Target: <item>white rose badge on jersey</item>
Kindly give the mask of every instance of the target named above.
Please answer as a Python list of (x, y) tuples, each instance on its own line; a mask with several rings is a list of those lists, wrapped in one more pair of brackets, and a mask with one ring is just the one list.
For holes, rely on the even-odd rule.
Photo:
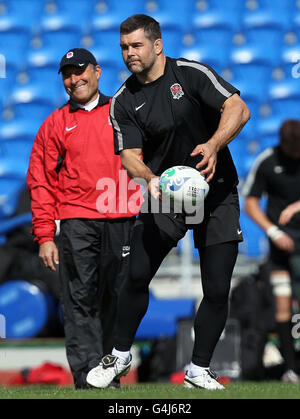
[[(174, 211), (179, 213), (183, 212), (187, 214), (195, 214), (196, 211), (198, 216), (194, 220), (195, 223), (199, 223), (203, 220), (204, 212), (204, 201), (209, 191), (209, 186), (204, 177), (200, 173), (199, 171), (191, 167), (185, 166), (173, 166), (162, 173), (159, 182), (159, 187), (162, 197), (163, 202), (168, 201), (172, 204)], [(189, 222), (194, 223), (190, 220), (194, 217), (190, 217)]]
[(174, 83), (170, 88), (173, 98), (173, 99), (177, 99), (179, 100), (184, 94), (182, 87), (179, 83)]

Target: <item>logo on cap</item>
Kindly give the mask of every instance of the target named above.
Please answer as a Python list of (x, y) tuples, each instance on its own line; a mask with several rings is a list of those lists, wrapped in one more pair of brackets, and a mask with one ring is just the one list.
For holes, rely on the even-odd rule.
[(66, 58), (68, 58), (68, 59), (73, 57), (74, 53), (71, 51), (67, 53)]

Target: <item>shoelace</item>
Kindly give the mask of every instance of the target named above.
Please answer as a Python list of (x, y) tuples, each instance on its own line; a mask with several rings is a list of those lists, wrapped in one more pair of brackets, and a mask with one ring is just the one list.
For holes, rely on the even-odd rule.
[(207, 372), (209, 376), (213, 378), (213, 379), (217, 381), (218, 377), (216, 373), (213, 371), (209, 369), (208, 368)]
[(99, 364), (99, 368), (96, 369), (95, 373), (98, 377), (103, 376), (107, 376), (108, 373), (112, 371), (115, 373), (117, 373), (119, 372), (117, 367), (122, 365), (118, 358), (115, 364), (108, 368), (103, 369), (103, 364), (101, 361)]

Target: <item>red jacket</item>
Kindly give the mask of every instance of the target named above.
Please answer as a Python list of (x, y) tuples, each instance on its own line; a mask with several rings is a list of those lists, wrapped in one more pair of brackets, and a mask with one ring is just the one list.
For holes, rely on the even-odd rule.
[(69, 103), (54, 111), (43, 123), (40, 128), (33, 144), (27, 176), (27, 184), (30, 192), (32, 204), (33, 224), (32, 232), (39, 244), (53, 239), (56, 229), (55, 220), (71, 218), (110, 219), (135, 216), (138, 214), (141, 202), (141, 192), (139, 186), (129, 179), (126, 172), (122, 169), (120, 156), (114, 155), (113, 132), (109, 117), (110, 98), (100, 94), (98, 106), (89, 112), (81, 109), (75, 108)]

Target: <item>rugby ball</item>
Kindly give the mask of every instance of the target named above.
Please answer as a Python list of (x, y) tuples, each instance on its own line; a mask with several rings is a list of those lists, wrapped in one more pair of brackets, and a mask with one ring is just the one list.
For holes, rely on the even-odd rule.
[(204, 201), (209, 191), (209, 186), (204, 177), (199, 171), (191, 167), (185, 166), (174, 166), (162, 172), (159, 182), (159, 188), (163, 198), (167, 198), (172, 202), (179, 204), (187, 205), (200, 206)]

